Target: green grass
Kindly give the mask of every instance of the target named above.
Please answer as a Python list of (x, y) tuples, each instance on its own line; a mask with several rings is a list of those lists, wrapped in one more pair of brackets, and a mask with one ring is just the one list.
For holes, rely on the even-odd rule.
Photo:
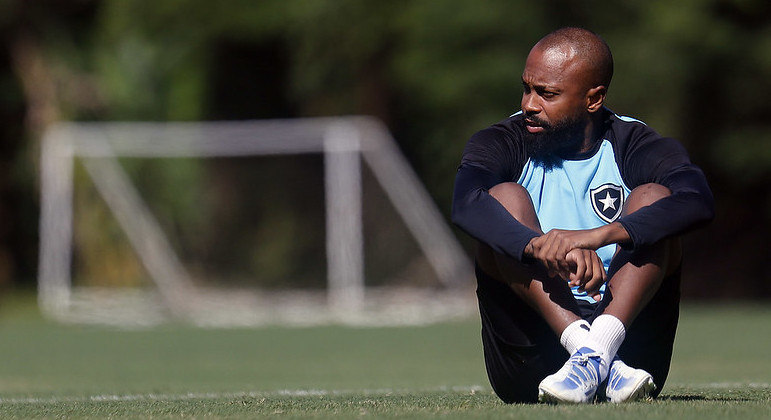
[(771, 340), (771, 305), (686, 305), (683, 310), (670, 378), (659, 400), (618, 406), (603, 404), (584, 406), (504, 405), (492, 394), (484, 372), (477, 320), (422, 327), (380, 328), (313, 327), (210, 330), (179, 326), (168, 326), (142, 330), (122, 330), (97, 327), (65, 326), (42, 320), (29, 297), (3, 300), (0, 313), (0, 418), (208, 417), (272, 417), (357, 418), (361, 416), (423, 418), (440, 416), (454, 418), (675, 418), (682, 419), (771, 418), (771, 359), (768, 351)]

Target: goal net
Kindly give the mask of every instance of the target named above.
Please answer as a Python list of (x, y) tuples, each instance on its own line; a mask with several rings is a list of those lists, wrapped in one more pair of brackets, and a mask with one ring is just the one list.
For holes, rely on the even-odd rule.
[(231, 122), (153, 123), (62, 123), (51, 128), (43, 138), (41, 165), (41, 235), (39, 273), (39, 302), (45, 314), (60, 321), (125, 325), (150, 325), (170, 321), (209, 326), (339, 323), (377, 325), (428, 323), (467, 316), (474, 311), (471, 264), (448, 226), (383, 124), (369, 117), (322, 118)]

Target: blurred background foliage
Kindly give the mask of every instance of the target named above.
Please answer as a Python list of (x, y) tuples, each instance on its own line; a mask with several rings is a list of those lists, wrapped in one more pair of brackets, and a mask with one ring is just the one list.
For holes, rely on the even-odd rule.
[[(502, 0), (390, 1), (364, 0), (229, 1), (187, 0), (0, 0), (0, 121), (0, 284), (33, 285), (36, 277), (39, 139), (46, 126), (58, 120), (221, 120), (369, 114), (384, 120), (443, 212), (448, 215), (455, 169), (466, 139), (477, 130), (508, 116), (519, 108), (521, 70), (530, 47), (547, 32), (565, 25), (584, 26), (602, 35), (612, 48), (617, 68), (607, 103), (615, 112), (640, 118), (663, 134), (680, 139), (707, 174), (717, 198), (717, 220), (708, 228), (687, 236), (684, 295), (695, 298), (771, 297), (771, 267), (767, 262), (771, 232), (771, 153), (771, 2), (764, 0), (653, 0), (649, 1), (545, 0), (539, 2)], [(197, 226), (223, 214), (197, 206), (196, 191), (172, 195), (174, 178), (181, 171), (225, 188), (236, 174), (220, 171), (203, 172), (187, 161), (166, 169), (139, 162), (124, 162), (132, 173), (145, 178), (146, 194), (158, 196), (161, 204)], [(246, 203), (257, 209), (253, 215), (291, 232), (307, 232), (312, 227), (296, 225), (306, 214), (295, 209), (269, 205), (255, 196)], [(284, 173), (319, 171), (320, 162), (283, 161)], [(98, 218), (97, 197), (83, 193), (78, 204)], [(210, 243), (227, 244), (240, 232), (237, 227), (210, 237)], [(127, 272), (137, 271), (135, 259), (113, 264), (104, 259), (102, 272), (124, 266)], [(250, 181), (260, 191), (288, 192), (259, 178)], [(302, 255), (284, 252), (284, 257), (305, 261), (324, 250), (310, 248)], [(276, 276), (286, 275), (292, 268), (273, 266)], [(215, 201), (227, 209), (227, 192)], [(275, 241), (276, 253), (282, 253), (282, 241)], [(323, 215), (308, 217), (320, 222), (323, 230)], [(317, 238), (323, 231), (305, 233)]]

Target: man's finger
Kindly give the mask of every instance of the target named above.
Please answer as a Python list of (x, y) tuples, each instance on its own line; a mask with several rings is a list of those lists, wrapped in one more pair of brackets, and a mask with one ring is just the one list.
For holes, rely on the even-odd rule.
[(587, 276), (587, 271), (591, 268), (584, 259), (579, 257), (575, 259), (575, 263), (576, 267), (574, 277), (577, 283), (576, 285), (580, 285), (586, 282)]
[(599, 258), (595, 253), (595, 257), (593, 259), (593, 263), (595, 270), (591, 279), (587, 283), (585, 287), (588, 293), (597, 293), (605, 280), (605, 271)]

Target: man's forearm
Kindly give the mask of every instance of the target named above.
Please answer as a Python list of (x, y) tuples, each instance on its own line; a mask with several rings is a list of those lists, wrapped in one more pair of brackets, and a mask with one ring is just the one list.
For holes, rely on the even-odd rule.
[(593, 229), (598, 237), (597, 245), (599, 245), (596, 249), (609, 244), (624, 244), (631, 241), (630, 235), (623, 226), (619, 222), (615, 222)]
[(596, 228), (583, 230), (570, 230), (554, 229), (545, 234), (531, 239), (524, 248), (523, 257), (536, 259), (552, 272), (560, 272), (567, 273), (569, 264), (566, 258), (569, 252), (575, 249), (586, 249), (594, 251), (606, 245), (617, 243), (622, 244), (629, 242), (630, 237), (627, 231), (620, 223), (616, 222)]

